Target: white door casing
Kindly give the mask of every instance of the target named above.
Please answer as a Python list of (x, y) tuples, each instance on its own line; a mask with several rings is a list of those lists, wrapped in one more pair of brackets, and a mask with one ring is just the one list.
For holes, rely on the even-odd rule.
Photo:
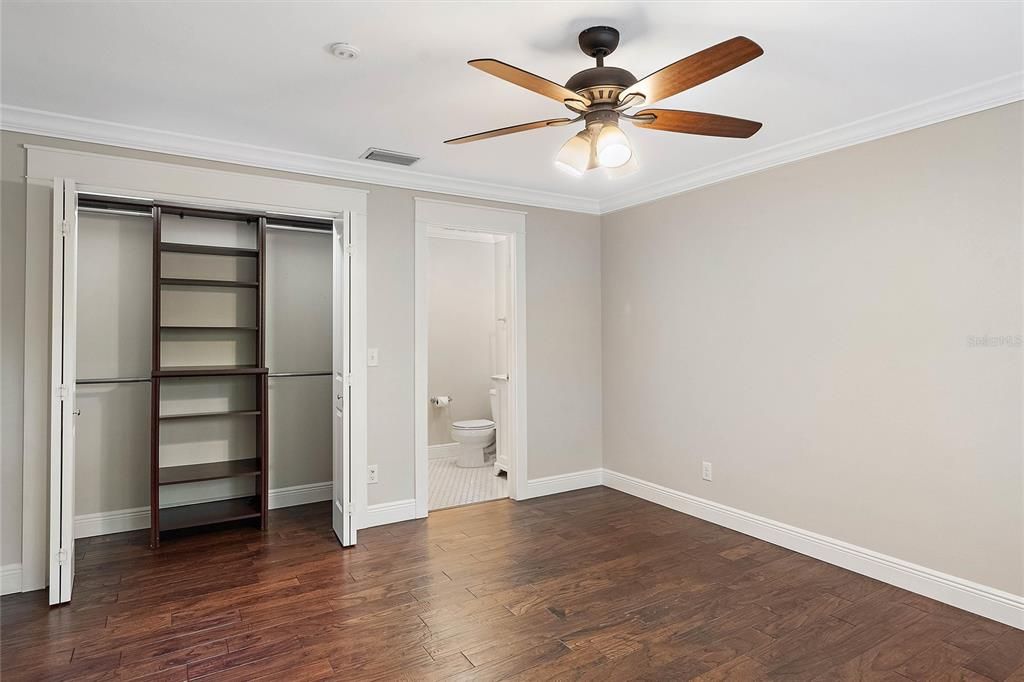
[(528, 493), (527, 478), (527, 436), (526, 271), (526, 212), (416, 197), (415, 202), (415, 345), (414, 386), (415, 414), (414, 424), (415, 448), (415, 514), (418, 519), (428, 516), (428, 303), (429, 234), (431, 230), (444, 229), (507, 235), (510, 255), (508, 366), (507, 403), (508, 426), (506, 442), (509, 453), (509, 495), (513, 500), (525, 499)]

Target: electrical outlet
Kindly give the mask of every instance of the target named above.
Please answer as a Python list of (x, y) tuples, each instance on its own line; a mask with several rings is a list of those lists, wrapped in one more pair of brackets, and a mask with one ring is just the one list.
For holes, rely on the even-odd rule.
[(367, 348), (367, 358), (368, 366), (374, 367), (378, 365), (379, 361), (379, 357), (378, 348)]
[(705, 461), (702, 464), (702, 479), (706, 481), (712, 481), (712, 463)]
[(379, 482), (378, 473), (378, 465), (374, 464), (368, 466), (368, 483), (374, 484)]

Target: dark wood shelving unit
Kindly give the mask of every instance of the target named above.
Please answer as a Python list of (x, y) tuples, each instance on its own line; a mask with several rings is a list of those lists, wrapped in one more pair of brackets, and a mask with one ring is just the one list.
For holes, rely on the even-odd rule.
[(189, 465), (166, 467), (161, 468), (159, 472), (159, 485), (170, 485), (245, 476), (258, 476), (261, 472), (261, 463), (259, 458), (231, 460)]
[[(151, 529), (150, 546), (159, 547), (162, 532), (248, 519), (257, 520), (261, 529), (266, 529), (268, 505), (268, 484), (267, 369), (265, 361), (265, 217), (157, 204), (154, 206), (153, 281), (151, 442), (150, 483)], [(253, 457), (177, 466), (164, 466), (161, 459), (160, 432), (161, 423), (217, 417), (241, 417), (252, 419), (258, 445)], [(257, 293), (256, 325), (163, 324), (161, 314), (161, 292), (164, 287), (191, 287), (199, 293), (205, 287), (255, 289)], [(249, 377), (253, 385), (255, 406), (249, 409), (163, 414), (161, 408), (162, 387), (180, 378)], [(164, 366), (161, 361), (161, 341), (180, 341), (190, 333), (207, 340), (211, 333), (246, 331), (255, 345), (255, 363), (239, 365)], [(187, 215), (208, 219), (250, 223), (255, 231), (256, 248), (233, 247), (163, 241), (163, 221), (167, 218)], [(256, 281), (161, 276), (162, 255), (167, 252), (256, 259)], [(253, 494), (246, 497), (172, 507), (160, 508), (160, 489), (164, 486), (177, 486), (219, 479), (248, 479), (253, 481)], [(175, 335), (167, 339), (165, 332)]]

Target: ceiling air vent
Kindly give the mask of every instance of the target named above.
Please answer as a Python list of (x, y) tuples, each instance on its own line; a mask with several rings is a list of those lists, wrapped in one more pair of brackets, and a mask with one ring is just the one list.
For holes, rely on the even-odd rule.
[(359, 157), (362, 159), (404, 166), (410, 166), (419, 161), (420, 157), (408, 154), (375, 148), (369, 148)]

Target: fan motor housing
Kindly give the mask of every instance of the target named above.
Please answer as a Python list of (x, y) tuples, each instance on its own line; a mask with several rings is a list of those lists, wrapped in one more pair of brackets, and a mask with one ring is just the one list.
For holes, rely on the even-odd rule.
[(616, 67), (600, 66), (590, 68), (575, 74), (566, 82), (565, 87), (570, 90), (586, 97), (595, 104), (602, 103), (613, 103), (617, 101), (619, 93), (637, 82), (636, 78), (630, 71)]

